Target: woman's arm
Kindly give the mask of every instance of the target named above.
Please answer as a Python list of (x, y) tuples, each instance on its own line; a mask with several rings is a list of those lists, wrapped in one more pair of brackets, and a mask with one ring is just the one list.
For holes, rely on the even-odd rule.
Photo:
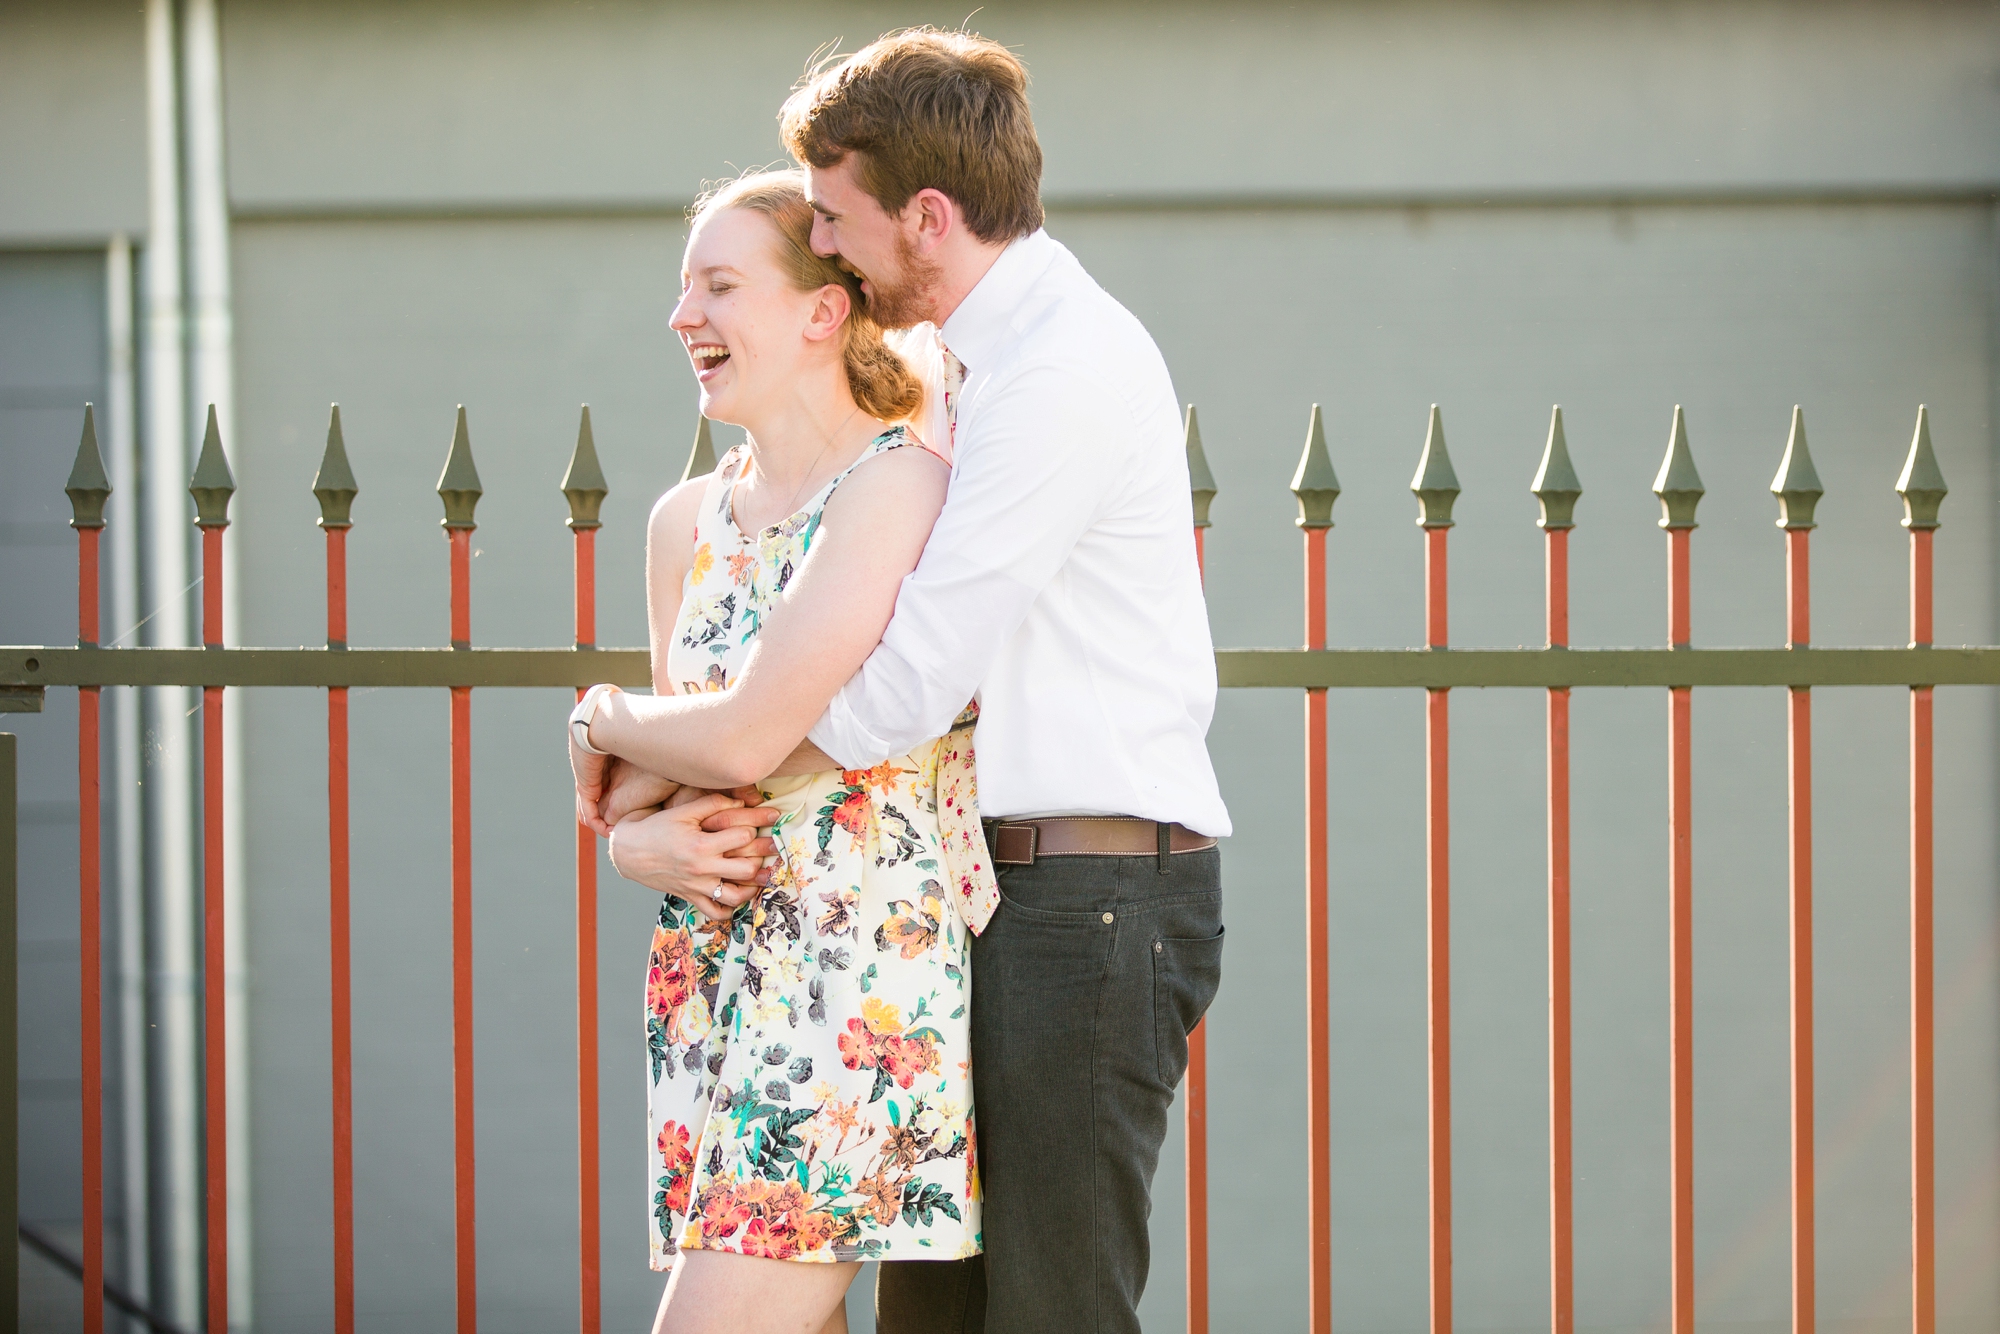
[[(667, 668), (668, 648), (676, 627), (685, 579), (692, 561), (699, 507), (709, 479), (705, 477), (683, 482), (658, 499), (650, 515), (647, 529), (646, 578), (650, 655), (654, 688), (659, 695), (672, 695), (673, 687)], [(601, 837), (610, 838), (612, 825), (625, 815), (660, 806), (674, 795), (680, 785), (621, 761), (615, 756), (594, 756), (570, 746), (579, 821)]]
[(753, 645), (736, 682), (725, 692), (649, 698), (614, 692), (603, 701), (590, 728), (591, 743), (640, 768), (705, 788), (724, 789), (759, 781), (785, 762), (838, 689), (872, 652), (891, 616), (902, 580), (914, 568), (945, 499), (949, 467), (925, 450), (903, 447), (869, 461), (848, 477), (830, 499), (813, 547)]
[(657, 500), (647, 523), (646, 580), (650, 656), (655, 694), (665, 696), (675, 693), (667, 669), (668, 649), (678, 621), (686, 578), (692, 563), (698, 526), (698, 512), (709, 481), (709, 475), (682, 482)]
[[(756, 791), (710, 792), (669, 782), (615, 757), (608, 757), (600, 805), (611, 859), (621, 877), (690, 902), (712, 920), (721, 920), (770, 877), (761, 862), (776, 852), (775, 842), (757, 831), (776, 819), (778, 811), (754, 806)], [(695, 546), (697, 510), (706, 491), (705, 478), (679, 485), (656, 504), (647, 527), (647, 594), (652, 673), (656, 694), (669, 697), (675, 691), (667, 666), (669, 646), (677, 627), (683, 587)]]

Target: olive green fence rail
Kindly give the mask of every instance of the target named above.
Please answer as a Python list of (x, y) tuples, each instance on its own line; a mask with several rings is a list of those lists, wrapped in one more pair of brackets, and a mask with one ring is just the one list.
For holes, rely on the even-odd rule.
[[(1661, 689), (1669, 693), (1669, 1046), (1672, 1325), (1675, 1334), (1694, 1334), (1690, 693), (1698, 687), (1768, 687), (1786, 690), (1789, 739), (1791, 1214), (1794, 1331), (1815, 1327), (1811, 688), (1878, 685), (1909, 690), (1913, 1331), (1932, 1334), (1934, 1294), (1932, 947), (1932, 689), (2000, 685), (2000, 648), (1931, 644), (1932, 547), (1945, 490), (1921, 408), (1896, 489), (1909, 533), (1910, 635), (1897, 647), (1813, 647), (1809, 641), (1809, 540), (1820, 491), (1800, 413), (1772, 484), (1788, 557), (1786, 648), (1692, 647), (1689, 616), (1689, 539), (1703, 490), (1678, 407), (1654, 489), (1667, 531), (1669, 648), (1579, 648), (1570, 646), (1567, 537), (1580, 489), (1558, 409), (1531, 489), (1541, 502), (1546, 556), (1546, 646), (1516, 650), (1450, 647), (1446, 620), (1448, 530), (1458, 489), (1435, 406), (1412, 488), (1425, 534), (1425, 646), (1405, 649), (1326, 648), (1326, 534), (1339, 489), (1315, 405), (1293, 489), (1303, 532), (1307, 592), (1301, 648), (1223, 649), (1215, 655), (1220, 685), (1301, 690), (1305, 699), (1310, 1330), (1330, 1334), (1330, 1111), (1329, 1112), (1327, 691), (1345, 689), (1422, 689), (1426, 695), (1428, 1161), (1431, 1330), (1448, 1334), (1451, 1324), (1449, 693), (1457, 688), (1523, 688), (1547, 693), (1550, 1309), (1552, 1334), (1572, 1334), (1573, 1245), (1570, 1148), (1570, 691), (1581, 688)], [(581, 688), (602, 680), (642, 688), (651, 682), (646, 650), (595, 646), (595, 533), (606, 488), (585, 408), (562, 486), (575, 536), (575, 642), (560, 648), (471, 648), (469, 538), (481, 489), (461, 408), (438, 490), (445, 509), (451, 594), (448, 648), (353, 648), (348, 646), (345, 539), (357, 490), (335, 408), (314, 489), (327, 533), (327, 645), (320, 648), (227, 647), (222, 642), (222, 545), (234, 486), (212, 414), (190, 489), (202, 535), (203, 648), (98, 647), (98, 540), (109, 490), (88, 408), (73, 475), (68, 479), (79, 542), (79, 643), (0, 647), (0, 712), (37, 712), (48, 688), (79, 691), (84, 1255), (87, 1330), (102, 1330), (105, 1292), (98, 693), (106, 686), (198, 686), (203, 692), (203, 917), (206, 959), (222, 959), (223, 692), (285, 686), (327, 689), (334, 1252), (331, 1254), (337, 1331), (354, 1328), (353, 1144), (351, 1111), (347, 693), (358, 688), (399, 687), (448, 691), (450, 720), (456, 1327), (476, 1329), (470, 690), (492, 688)], [(576, 833), (579, 1329), (599, 1330), (596, 847), (587, 831)], [(226, 1109), (221, 968), (203, 970), (206, 1289), (211, 1334), (227, 1331)], [(1186, 1096), (1188, 1325), (1193, 1334), (1209, 1329), (1205, 1026), (1191, 1034)], [(1214, 489), (1194, 412), (1186, 418), (1195, 554), (1199, 561)], [(0, 899), (12, 900), (14, 823), (11, 738), (0, 740)], [(11, 1217), (15, 1150), (10, 1090), (0, 1111), (0, 1205)], [(0, 1019), (12, 1013), (14, 955), (9, 925), (0, 926)], [(705, 422), (684, 476), (715, 466)], [(14, 1024), (0, 1025), (0, 1079), (11, 1084)], [(13, 1270), (0, 1264), (0, 1284), (12, 1289)]]

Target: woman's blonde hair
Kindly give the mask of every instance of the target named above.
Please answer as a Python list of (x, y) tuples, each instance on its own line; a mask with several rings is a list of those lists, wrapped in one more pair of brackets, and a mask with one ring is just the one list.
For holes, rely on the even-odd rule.
[(802, 173), (793, 169), (752, 173), (710, 189), (696, 203), (690, 213), (691, 225), (725, 209), (748, 209), (769, 218), (780, 237), (776, 257), (797, 289), (808, 293), (829, 285), (842, 286), (850, 295), (850, 312), (843, 329), (843, 355), (849, 387), (860, 409), (880, 421), (895, 422), (913, 418), (924, 402), (924, 386), (898, 355), (885, 344), (882, 328), (867, 314), (859, 278), (840, 267), (834, 259), (815, 254), (810, 244), (814, 213), (806, 197)]

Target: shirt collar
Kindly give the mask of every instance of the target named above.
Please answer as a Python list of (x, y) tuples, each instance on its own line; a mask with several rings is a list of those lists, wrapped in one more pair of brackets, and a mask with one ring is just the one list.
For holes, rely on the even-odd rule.
[(991, 356), (1008, 331), (1013, 316), (1032, 285), (1055, 259), (1059, 246), (1041, 229), (1012, 241), (948, 319), (939, 333), (950, 351), (972, 372), (990, 364)]

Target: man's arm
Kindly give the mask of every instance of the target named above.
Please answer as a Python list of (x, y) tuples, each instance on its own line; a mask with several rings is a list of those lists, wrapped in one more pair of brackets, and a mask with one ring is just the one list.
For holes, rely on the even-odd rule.
[(831, 497), (810, 553), (791, 580), (779, 606), (767, 618), (735, 682), (725, 691), (650, 698), (619, 692), (606, 696), (590, 729), (591, 743), (651, 772), (696, 786), (720, 790), (758, 781), (784, 765), (831, 697), (880, 640), (904, 576), (915, 566), (944, 498), (949, 476), (944, 464), (926, 451), (908, 447), (874, 458), (850, 476)]
[(809, 740), (845, 767), (862, 767), (905, 752), (919, 742), (944, 733), (977, 689), (1004, 644), (1114, 495), (1128, 466), (1133, 429), (1126, 407), (1067, 364), (1026, 368), (980, 399), (974, 439), (962, 442), (948, 500), (915, 571), (904, 581), (882, 641), (810, 730)]
[(802, 740), (789, 756), (774, 770), (772, 776), (794, 776), (820, 773), (831, 769), (844, 767), (834, 760), (809, 740)]

